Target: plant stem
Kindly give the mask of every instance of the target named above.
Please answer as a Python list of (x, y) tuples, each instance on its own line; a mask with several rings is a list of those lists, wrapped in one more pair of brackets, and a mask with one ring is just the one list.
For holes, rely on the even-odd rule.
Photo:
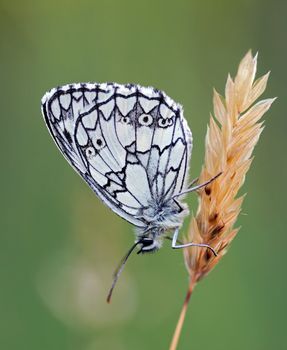
[(172, 340), (169, 350), (176, 350), (177, 348), (178, 343), (179, 339), (182, 329), (185, 318), (186, 313), (190, 298), (192, 294), (194, 287), (196, 283), (196, 279), (194, 278), (190, 278), (189, 286), (188, 289), (183, 305), (177, 324)]

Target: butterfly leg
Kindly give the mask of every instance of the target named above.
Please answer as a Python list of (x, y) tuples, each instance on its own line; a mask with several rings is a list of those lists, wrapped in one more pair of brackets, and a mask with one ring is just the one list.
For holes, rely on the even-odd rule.
[(209, 180), (201, 184), (197, 185), (193, 187), (189, 187), (194, 183), (194, 180), (191, 184), (188, 188), (188, 189), (182, 192), (177, 194), (172, 197), (173, 199), (188, 193), (195, 191), (204, 187), (211, 183), (223, 173), (221, 171), (220, 173), (213, 177)]
[[(164, 237), (164, 238), (170, 241), (174, 240), (173, 239), (173, 237), (167, 236)], [(177, 238), (176, 243), (179, 244), (184, 244), (179, 240)]]
[(197, 178), (193, 179), (189, 185), (188, 184), (188, 189), (192, 188), (194, 185), (195, 184), (198, 182), (199, 178), (198, 176)]
[(189, 247), (194, 246), (199, 247), (203, 247), (207, 248), (211, 250), (216, 257), (217, 255), (217, 254), (213, 248), (207, 244), (201, 243), (192, 243), (181, 244), (177, 244), (177, 240), (179, 232), (179, 228), (175, 228), (177, 229), (174, 231), (172, 242), (172, 247), (173, 249), (177, 249)]

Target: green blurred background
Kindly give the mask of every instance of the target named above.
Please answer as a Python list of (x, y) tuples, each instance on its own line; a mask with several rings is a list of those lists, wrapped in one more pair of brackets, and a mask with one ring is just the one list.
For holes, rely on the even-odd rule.
[[(0, 0), (1, 53), (0, 58), (1, 80), (1, 188), (0, 287), (0, 348), (4, 350), (24, 350), (167, 349), (181, 308), (188, 281), (181, 252), (171, 250), (168, 243), (157, 255), (132, 256), (116, 289), (112, 305), (106, 305), (105, 298), (115, 266), (134, 239), (132, 226), (115, 215), (101, 203), (62, 157), (48, 133), (40, 112), (40, 100), (45, 91), (55, 86), (73, 82), (96, 81), (134, 82), (159, 88), (184, 105), (185, 113), (194, 134), (194, 147), (191, 170), (193, 178), (199, 174), (203, 157), (206, 127), (212, 106), (212, 87), (224, 92), (224, 83), (228, 72), (235, 74), (238, 63), (248, 49), (259, 52), (259, 76), (271, 69), (271, 78), (265, 97), (279, 97), (266, 117), (266, 126), (255, 152), (256, 157), (247, 178), (243, 192), (248, 192), (241, 217), (238, 223), (242, 228), (230, 251), (220, 264), (197, 288), (192, 300), (178, 349), (286, 349), (286, 296), (287, 292), (286, 269), (286, 251), (287, 237), (284, 220), (286, 207), (286, 124), (287, 1), (237, 1), (224, 0), (212, 1), (140, 1), (82, 0), (19, 1)], [(195, 211), (196, 199), (194, 195), (188, 198), (189, 206)]]

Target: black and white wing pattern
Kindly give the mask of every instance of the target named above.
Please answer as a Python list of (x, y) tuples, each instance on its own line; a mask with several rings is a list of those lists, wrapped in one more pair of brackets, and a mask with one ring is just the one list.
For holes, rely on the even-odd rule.
[(120, 216), (138, 227), (146, 227), (148, 223), (145, 213), (150, 207), (156, 206), (184, 190), (186, 184), (189, 162), (192, 146), (192, 138), (190, 130), (184, 118), (181, 106), (177, 104), (164, 93), (152, 88), (146, 88), (136, 85), (121, 85), (113, 83), (101, 84), (92, 84), (88, 83), (67, 85), (52, 90), (44, 95), (42, 102), (42, 111), (47, 125), (51, 134), (57, 145), (68, 161), (83, 178), (103, 202)]

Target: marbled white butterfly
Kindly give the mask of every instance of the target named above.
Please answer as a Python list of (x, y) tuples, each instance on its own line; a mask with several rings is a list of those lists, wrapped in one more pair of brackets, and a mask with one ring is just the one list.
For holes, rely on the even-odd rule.
[(182, 248), (194, 245), (213, 249), (207, 245), (191, 243), (185, 244), (177, 244), (178, 232), (188, 211), (187, 205), (180, 200), (180, 196), (209, 184), (214, 178), (206, 183), (189, 188), (187, 182), (189, 164), (192, 148), (192, 134), (183, 115), (182, 107), (164, 93), (153, 88), (129, 84), (104, 83), (100, 84), (83, 83), (67, 85), (53, 89), (45, 94), (42, 100), (42, 110), (48, 129), (60, 150), (68, 161), (103, 202), (117, 214), (131, 223), (136, 227), (136, 241), (125, 257), (116, 273), (108, 299), (128, 257), (136, 246), (140, 246), (139, 253), (151, 252), (160, 248), (168, 230), (173, 230), (172, 248)]

